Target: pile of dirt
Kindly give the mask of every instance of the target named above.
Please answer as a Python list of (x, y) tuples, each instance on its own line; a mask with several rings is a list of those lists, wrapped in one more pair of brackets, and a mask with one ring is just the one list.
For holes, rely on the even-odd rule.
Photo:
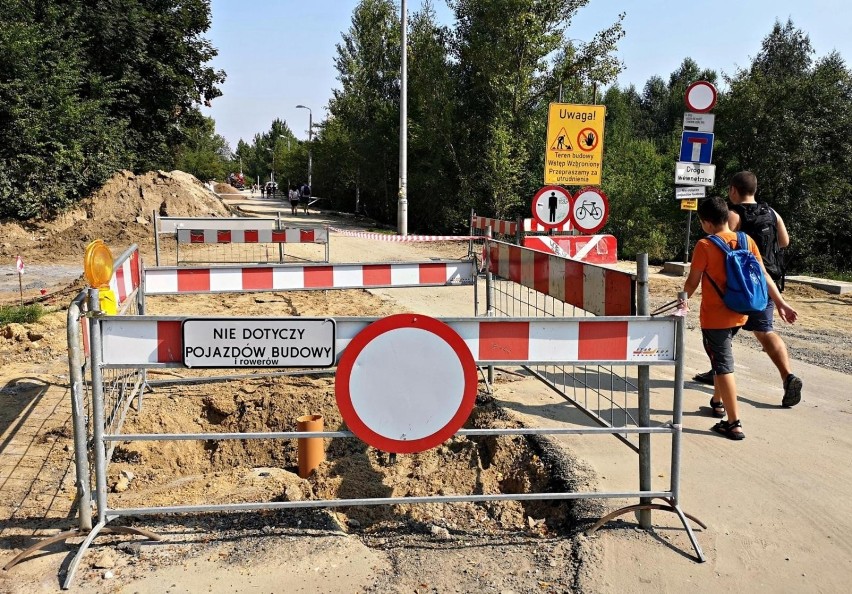
[(227, 183), (216, 183), (214, 186), (214, 190), (216, 194), (223, 195), (242, 195), (239, 189), (236, 188)]
[[(297, 477), (297, 440), (135, 441), (117, 446), (108, 482), (112, 492), (109, 499), (114, 507), (185, 504), (205, 504), (466, 494), (525, 493), (565, 489), (568, 478), (559, 476), (536, 442), (523, 436), (455, 437), (440, 447), (416, 454), (393, 456), (369, 447), (358, 439), (325, 440), (326, 460), (308, 480)], [(307, 414), (323, 414), (326, 430), (346, 430), (335, 401), (333, 379), (321, 377), (284, 378), (277, 377), (190, 386), (158, 387), (154, 394), (146, 396), (142, 414), (131, 414), (123, 430), (129, 433), (238, 432), (295, 431), (297, 417)], [(398, 526), (432, 524), (451, 530), (502, 531), (531, 530), (538, 534), (570, 528), (573, 506), (558, 502), (499, 501), (484, 503), (405, 505), (343, 508), (343, 525), (371, 531)], [(520, 426), (495, 405), (484, 398), (465, 424), (471, 428)]]
[(230, 213), (220, 200), (194, 176), (180, 171), (167, 172), (155, 171), (137, 175), (129, 171), (122, 171), (117, 173), (102, 187), (74, 208), (49, 221), (9, 222), (0, 223), (0, 258), (22, 255), (29, 263), (47, 262), (80, 261), (87, 244), (94, 239), (103, 239), (117, 255), (134, 242), (146, 247), (153, 244), (153, 215), (155, 211), (161, 216), (213, 217), (228, 217)]

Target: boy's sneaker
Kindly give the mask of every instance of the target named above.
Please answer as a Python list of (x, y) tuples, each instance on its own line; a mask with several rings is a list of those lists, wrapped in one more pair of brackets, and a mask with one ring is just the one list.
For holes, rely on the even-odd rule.
[(791, 373), (787, 377), (784, 382), (784, 395), (782, 401), (782, 407), (792, 407), (798, 404), (801, 400), (801, 394), (803, 383), (801, 379)]
[(697, 382), (708, 385), (714, 385), (714, 372), (711, 368), (708, 372), (696, 374), (692, 379)]

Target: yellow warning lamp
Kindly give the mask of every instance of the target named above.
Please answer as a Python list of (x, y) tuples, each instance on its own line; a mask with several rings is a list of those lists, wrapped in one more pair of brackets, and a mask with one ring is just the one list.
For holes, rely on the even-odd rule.
[(109, 283), (112, 277), (114, 262), (112, 254), (108, 247), (102, 240), (98, 239), (90, 243), (86, 248), (84, 256), (84, 277), (90, 286), (99, 290), (100, 309), (104, 314), (113, 315), (117, 314), (117, 301), (115, 293), (109, 287)]

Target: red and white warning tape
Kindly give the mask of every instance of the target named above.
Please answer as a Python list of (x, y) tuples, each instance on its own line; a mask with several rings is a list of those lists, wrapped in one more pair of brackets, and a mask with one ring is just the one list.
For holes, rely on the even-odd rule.
[(364, 232), (358, 232), (341, 229), (333, 227), (329, 227), (330, 231), (344, 235), (382, 241), (397, 242), (423, 242), (446, 241), (467, 241), (477, 238), (470, 236), (448, 236), (426, 235), (406, 235), (406, 236)]

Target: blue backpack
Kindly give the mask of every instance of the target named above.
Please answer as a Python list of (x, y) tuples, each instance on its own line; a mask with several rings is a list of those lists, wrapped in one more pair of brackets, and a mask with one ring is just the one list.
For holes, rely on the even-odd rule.
[(709, 280), (727, 307), (736, 312), (749, 315), (761, 312), (768, 306), (768, 288), (762, 268), (753, 253), (749, 251), (746, 234), (742, 232), (737, 232), (737, 248), (733, 249), (723, 240), (716, 235), (709, 235), (708, 239), (725, 252), (726, 290), (724, 294), (708, 274)]

